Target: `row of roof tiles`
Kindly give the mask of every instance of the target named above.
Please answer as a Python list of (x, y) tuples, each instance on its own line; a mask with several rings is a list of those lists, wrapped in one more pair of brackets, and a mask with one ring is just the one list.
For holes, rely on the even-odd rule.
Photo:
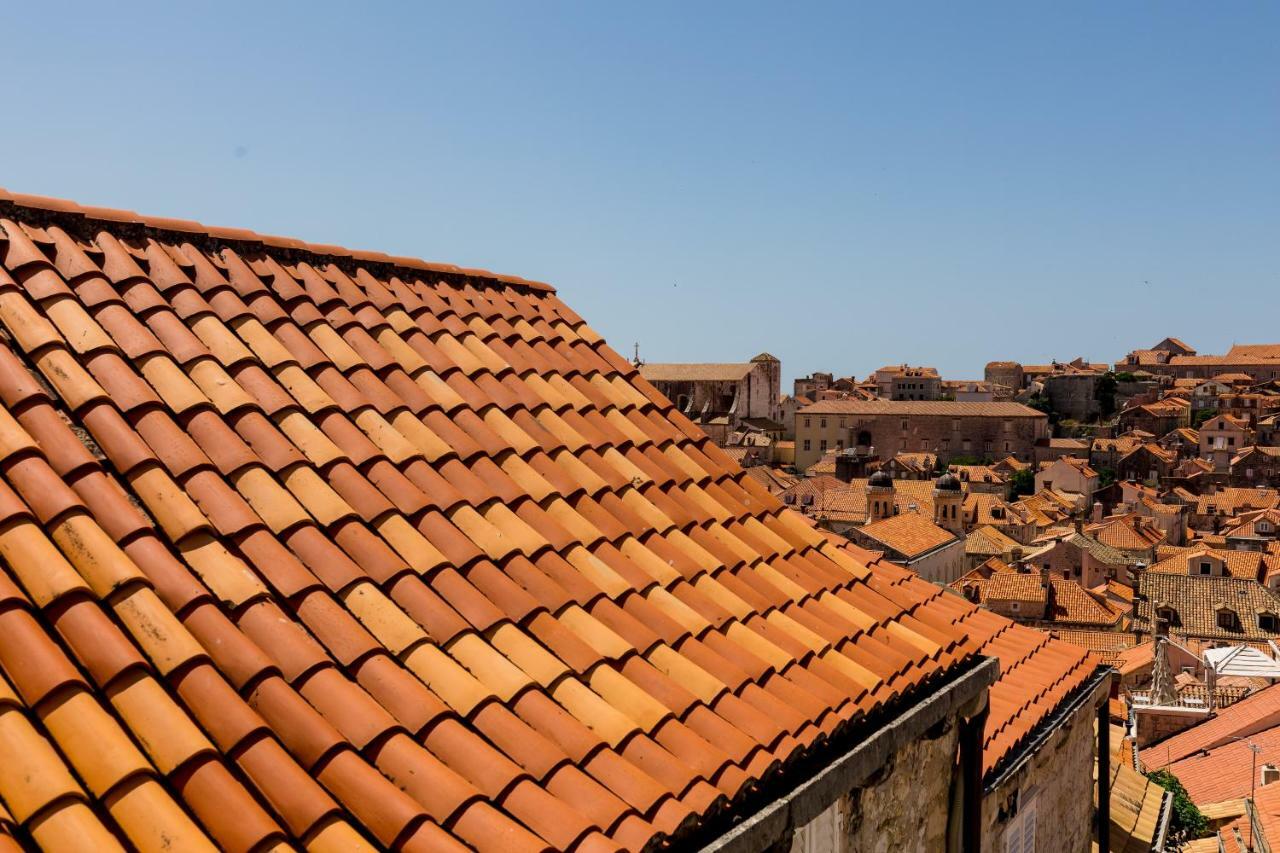
[(1093, 664), (1088, 656), (1014, 626), (812, 527), (734, 465), (550, 291), (528, 283), (175, 225), (41, 203), (37, 216), (11, 195), (0, 206), (0, 387), (0, 655), (1, 799), (20, 831), (53, 848), (72, 840), (110, 846), (250, 849), (295, 839), (312, 848), (640, 849), (696, 830), (852, 722), (934, 680), (1002, 635), (1002, 665), (1026, 676), (993, 706), (987, 745), (991, 763), (1019, 742)]

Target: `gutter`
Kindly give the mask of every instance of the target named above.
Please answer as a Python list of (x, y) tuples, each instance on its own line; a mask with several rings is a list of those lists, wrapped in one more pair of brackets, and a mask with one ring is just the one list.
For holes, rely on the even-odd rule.
[(895, 711), (864, 739), (855, 739), (852, 748), (835, 758), (793, 789), (781, 795), (705, 846), (705, 853), (762, 853), (789, 842), (797, 828), (803, 827), (847, 793), (861, 786), (905, 745), (920, 739), (934, 725), (958, 712), (975, 713), (985, 709), (986, 691), (999, 677), (999, 664), (996, 658), (980, 657), (974, 666), (947, 683), (934, 686), (912, 706)]
[(1173, 809), (1173, 793), (1166, 790), (1162, 799), (1161, 809), (1158, 818), (1157, 831), (1151, 848), (1155, 851), (1164, 851), (1167, 840), (1167, 835)]

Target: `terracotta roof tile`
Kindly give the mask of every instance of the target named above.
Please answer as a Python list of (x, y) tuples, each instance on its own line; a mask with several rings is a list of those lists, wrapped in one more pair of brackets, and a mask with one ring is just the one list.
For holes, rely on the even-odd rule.
[(514, 850), (637, 847), (689, 838), (765, 777), (783, 770), (854, 720), (928, 683), (978, 651), (975, 631), (1001, 640), (1017, 710), (992, 714), (990, 764), (998, 762), (1089, 667), (1041, 635), (1024, 632), (813, 526), (717, 449), (544, 285), (518, 278), (0, 193), (0, 397), (0, 557), (0, 795), (16, 824), (42, 846), (150, 844), (160, 832), (186, 849), (246, 849), (297, 841)]
[(955, 535), (934, 523), (931, 519), (918, 512), (907, 512), (871, 523), (860, 528), (860, 534), (893, 550), (909, 559), (956, 541)]

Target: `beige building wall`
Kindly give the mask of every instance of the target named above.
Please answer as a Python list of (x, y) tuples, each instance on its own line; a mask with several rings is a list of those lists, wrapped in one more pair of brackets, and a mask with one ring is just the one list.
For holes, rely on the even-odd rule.
[(1024, 830), (1028, 806), (1035, 810), (1034, 846), (1015, 848), (1058, 853), (1089, 853), (1093, 836), (1094, 785), (1097, 740), (1095, 723), (1097, 703), (1106, 701), (1107, 682), (1103, 681), (1096, 696), (1086, 702), (1032, 755), (1024, 766), (983, 798), (982, 808), (983, 824), (982, 851), (1005, 853), (1011, 832), (1016, 829)]
[[(810, 411), (813, 407), (807, 407), (796, 414), (796, 465), (802, 470), (817, 461), (826, 450), (839, 450), (854, 446), (873, 446), (882, 461), (904, 452), (935, 452), (944, 463), (958, 456), (995, 460), (1011, 455), (1026, 462), (1032, 459), (1036, 440), (1047, 435), (1047, 417), (1042, 414), (1026, 415), (919, 414), (906, 411), (883, 414), (844, 414), (837, 412)], [(938, 402), (927, 405), (938, 407), (998, 406), (1003, 404), (975, 404)]]

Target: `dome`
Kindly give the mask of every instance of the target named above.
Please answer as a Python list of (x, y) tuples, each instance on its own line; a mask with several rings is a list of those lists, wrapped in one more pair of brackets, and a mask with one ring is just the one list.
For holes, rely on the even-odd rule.
[(893, 479), (885, 470), (878, 470), (871, 475), (868, 481), (868, 485), (872, 487), (893, 488)]
[(952, 472), (946, 472), (939, 477), (935, 483), (935, 489), (945, 491), (960, 491), (962, 487), (959, 479)]

